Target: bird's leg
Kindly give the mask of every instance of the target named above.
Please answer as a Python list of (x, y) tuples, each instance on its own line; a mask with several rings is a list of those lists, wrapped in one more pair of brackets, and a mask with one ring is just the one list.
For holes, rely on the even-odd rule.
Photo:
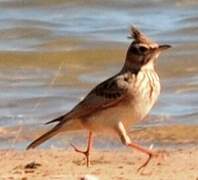
[(90, 130), (88, 138), (88, 142), (87, 149), (84, 151), (80, 150), (77, 148), (72, 144), (71, 144), (75, 151), (81, 153), (85, 155), (86, 159), (87, 167), (91, 166), (90, 165), (90, 152), (92, 148), (93, 144), (93, 134)]
[(126, 145), (129, 147), (131, 147), (139, 151), (148, 155), (148, 157), (144, 163), (139, 167), (137, 171), (139, 171), (143, 168), (147, 166), (152, 158), (153, 157), (157, 156), (157, 153), (154, 152), (139, 145), (135, 143), (130, 143)]
[(147, 160), (138, 168), (138, 172), (139, 171), (143, 168), (147, 166), (152, 158), (153, 157), (158, 156), (158, 154), (137, 144), (131, 142), (131, 141), (128, 135), (127, 134), (126, 130), (122, 122), (119, 122), (118, 125), (117, 129), (120, 136), (121, 140), (123, 144), (129, 146), (127, 147), (131, 147), (137, 150), (142, 152), (143, 153), (147, 154), (148, 156)]

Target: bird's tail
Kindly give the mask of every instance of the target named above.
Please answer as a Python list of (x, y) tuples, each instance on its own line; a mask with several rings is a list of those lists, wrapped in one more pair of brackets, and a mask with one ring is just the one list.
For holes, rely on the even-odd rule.
[(44, 134), (35, 140), (30, 144), (28, 146), (26, 149), (29, 150), (27, 149), (32, 149), (38, 146), (50, 138), (54, 136), (58, 133), (59, 133), (60, 128), (59, 124), (57, 125), (49, 131)]
[(74, 131), (84, 129), (84, 127), (79, 119), (73, 119), (69, 121), (64, 122), (66, 121), (61, 121), (53, 128), (35, 140), (29, 145), (28, 146), (26, 149), (29, 150), (27, 149), (32, 149), (38, 146), (46, 141), (50, 138), (54, 136), (60, 132), (64, 131), (65, 132), (70, 131)]

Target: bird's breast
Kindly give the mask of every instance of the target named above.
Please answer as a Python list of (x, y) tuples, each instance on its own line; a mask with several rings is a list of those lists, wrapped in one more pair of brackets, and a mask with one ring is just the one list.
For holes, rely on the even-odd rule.
[(136, 79), (132, 85), (129, 93), (132, 98), (131, 99), (131, 106), (135, 106), (135, 110), (133, 110), (139, 114), (139, 118), (140, 120), (142, 119), (148, 114), (152, 107), (155, 103), (160, 93), (160, 85), (159, 78), (156, 72), (151, 70), (144, 70), (146, 71), (142, 71), (137, 75)]
[(140, 71), (137, 76), (133, 83), (131, 85), (129, 94), (137, 101), (141, 103), (142, 102), (146, 103), (147, 104), (151, 104), (155, 103), (156, 100), (160, 93), (160, 85), (159, 78), (156, 72), (152, 70), (143, 70), (145, 71)]

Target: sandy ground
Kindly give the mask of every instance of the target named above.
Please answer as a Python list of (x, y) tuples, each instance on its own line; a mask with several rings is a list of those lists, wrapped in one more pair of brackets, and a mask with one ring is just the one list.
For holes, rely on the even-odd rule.
[(3, 180), (15, 179), (26, 180), (38, 179), (71, 180), (80, 179), (86, 175), (91, 175), (95, 176), (99, 179), (106, 179), (125, 180), (129, 179), (138, 180), (150, 179), (155, 180), (198, 180), (198, 148), (195, 145), (191, 146), (185, 146), (165, 149), (169, 154), (163, 161), (158, 159), (153, 159), (149, 165), (141, 172), (137, 173), (137, 168), (143, 163), (147, 156), (136, 151), (128, 150), (130, 151), (124, 150), (105, 151), (97, 150), (93, 151), (91, 158), (91, 167), (89, 168), (85, 167), (85, 162), (82, 155), (70, 150), (56, 149), (44, 150), (40, 149), (25, 151), (8, 150), (0, 151), (0, 179)]

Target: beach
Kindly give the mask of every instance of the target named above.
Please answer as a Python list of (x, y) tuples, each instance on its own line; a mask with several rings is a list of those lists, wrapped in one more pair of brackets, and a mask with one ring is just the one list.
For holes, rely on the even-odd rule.
[[(154, 127), (137, 130), (130, 133), (132, 141), (140, 144), (148, 148), (152, 147), (153, 152), (154, 151), (164, 152), (157, 158), (153, 158), (147, 167), (138, 172), (137, 169), (144, 163), (147, 158), (147, 156), (138, 151), (122, 146), (118, 139), (112, 138), (108, 140), (102, 136), (95, 137), (96, 140), (93, 151), (91, 153), (91, 166), (86, 168), (86, 162), (83, 155), (75, 152), (71, 146), (71, 143), (76, 145), (80, 148), (86, 148), (86, 135), (80, 132), (67, 135), (66, 134), (57, 136), (54, 140), (49, 141), (47, 148), (43, 148), (44, 146), (32, 150), (18, 149), (15, 148), (2, 150), (0, 152), (0, 179), (4, 179), (37, 180), (44, 179), (77, 180), (87, 176), (93, 176), (99, 179), (132, 180), (130, 179), (139, 180), (160, 180), (197, 180), (198, 176), (197, 166), (198, 168), (198, 135), (197, 126), (168, 126), (166, 127)], [(56, 148), (58, 146), (49, 145), (51, 143), (58, 140), (60, 141), (64, 141), (65, 147)], [(29, 136), (26, 136), (26, 140), (36, 137), (38, 134), (31, 133)], [(38, 133), (42, 134), (43, 132)]]
[[(198, 4), (197, 0), (175, 0), (171, 1), (159, 0), (124, 1), (112, 0), (98, 1), (100, 0), (86, 1), (48, 0), (44, 1), (36, 0), (21, 1), (11, 0), (7, 1), (1, 0), (0, 5), (0, 130), (0, 180), (51, 180), (81, 179), (87, 175), (94, 176), (99, 179), (132, 180), (198, 180), (198, 75), (198, 42)], [(85, 149), (87, 133), (83, 132), (68, 132), (58, 135), (46, 142), (36, 149), (27, 151), (25, 150), (29, 143), (54, 126), (44, 124), (64, 114), (69, 111), (99, 83), (116, 74), (122, 67), (125, 59), (126, 53), (131, 41), (128, 37), (130, 33), (129, 29), (133, 24), (159, 44), (169, 44), (173, 47), (162, 54), (156, 63), (155, 69), (159, 75), (162, 87), (160, 96), (157, 102), (144, 120), (128, 128), (131, 140), (148, 148), (153, 146), (153, 150), (164, 150), (168, 153), (162, 162), (155, 158), (142, 172), (137, 172), (137, 168), (144, 162), (147, 157), (141, 153), (123, 146), (120, 141), (114, 137), (98, 136), (94, 143), (94, 149), (91, 155), (91, 167), (86, 168), (83, 156), (75, 152), (71, 147), (71, 143)]]

